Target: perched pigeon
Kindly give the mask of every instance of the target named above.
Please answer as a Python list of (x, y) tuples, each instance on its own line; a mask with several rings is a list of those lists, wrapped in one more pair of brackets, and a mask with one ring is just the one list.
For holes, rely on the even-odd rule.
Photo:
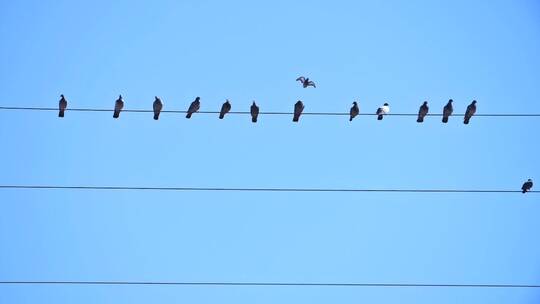
[(252, 118), (252, 122), (255, 123), (257, 122), (257, 120), (259, 113), (259, 108), (256, 104), (254, 100), (251, 106), (250, 111)]
[(384, 105), (382, 107), (378, 108), (376, 113), (378, 116), (377, 120), (382, 120), (384, 115), (388, 114), (390, 110), (389, 105), (388, 103), (384, 103)]
[(350, 110), (350, 121), (352, 121), (354, 117), (356, 117), (359, 113), (359, 107), (356, 101), (352, 103), (354, 104), (353, 105)]
[(475, 100), (474, 99), (470, 105), (468, 105), (464, 118), (464, 124), (469, 124), (469, 121), (471, 117), (475, 114), (476, 110), (476, 105), (477, 101)]
[(309, 86), (313, 86), (315, 89), (316, 87), (315, 83), (307, 78), (301, 76), (297, 78), (296, 81), (300, 81), (302, 83), (303, 87), (303, 88), (307, 88)]
[(524, 183), (521, 189), (522, 189), (522, 193), (526, 193), (526, 192), (530, 191), (530, 190), (533, 186), (533, 184), (532, 179), (528, 179), (527, 182)]
[(65, 95), (61, 94), (61, 99), (59, 101), (59, 112), (58, 117), (64, 117), (64, 113), (67, 107), (67, 101), (64, 96)]
[(298, 100), (294, 107), (294, 111), (293, 122), (298, 122), (301, 114), (304, 108), (302, 101)]
[(200, 109), (200, 97), (196, 97), (196, 99), (191, 103), (189, 109), (188, 107), (186, 118), (191, 118), (192, 114), (196, 112)]
[(163, 107), (163, 103), (162, 103), (161, 99), (156, 96), (155, 97), (155, 101), (153, 102), (154, 120), (158, 120), (159, 118), (160, 113)]
[(449, 99), (448, 103), (444, 106), (443, 111), (443, 115), (442, 122), (447, 124), (449, 116), (451, 116), (453, 112), (453, 104), (452, 106), (453, 100), (451, 99)]
[(223, 119), (226, 113), (228, 113), (231, 109), (231, 105), (229, 101), (228, 102), (228, 98), (224, 104), (223, 104), (220, 112), (219, 119)]
[(417, 122), (420, 123), (422, 123), (424, 121), (424, 117), (428, 114), (429, 108), (427, 104), (427, 101), (424, 101), (424, 102), (420, 108), (419, 110)]
[(119, 97), (117, 100), (116, 99), (114, 111), (113, 118), (119, 118), (120, 113), (124, 106), (124, 102), (122, 97), (120, 94)]

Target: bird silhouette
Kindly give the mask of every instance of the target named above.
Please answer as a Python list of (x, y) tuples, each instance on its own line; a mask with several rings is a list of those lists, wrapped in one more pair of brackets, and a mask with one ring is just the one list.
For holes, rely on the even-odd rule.
[(424, 117), (428, 114), (429, 108), (427, 104), (429, 102), (425, 101), (423, 101), (425, 102), (421, 105), (419, 110), (417, 122), (420, 123), (421, 123), (424, 121)]
[(298, 100), (294, 107), (293, 123), (294, 122), (298, 122), (304, 108), (302, 101)]
[(388, 114), (390, 110), (389, 105), (388, 103), (384, 103), (383, 106), (378, 108), (376, 113), (378, 116), (377, 120), (382, 120), (384, 115)]
[(119, 95), (119, 98), (116, 100), (115, 105), (113, 116), (113, 118), (119, 118), (120, 113), (124, 106), (124, 102), (122, 97), (123, 96)]
[(64, 117), (64, 113), (67, 107), (67, 101), (64, 96), (63, 94), (60, 95), (61, 99), (59, 101), (59, 112), (58, 117)]
[(196, 97), (196, 98), (190, 105), (187, 111), (186, 118), (191, 118), (192, 114), (196, 112), (200, 109), (200, 97)]
[(350, 121), (352, 121), (359, 113), (359, 107), (356, 101), (352, 103), (354, 104), (353, 105), (350, 110)]
[(231, 109), (231, 105), (228, 99), (227, 99), (225, 103), (223, 104), (220, 112), (219, 119), (223, 119), (226, 113), (228, 113)]
[(162, 103), (161, 99), (156, 96), (155, 97), (155, 101), (153, 102), (154, 120), (158, 120), (159, 118), (160, 113), (163, 107), (163, 103)]
[(250, 112), (252, 117), (252, 122), (255, 123), (257, 122), (257, 120), (259, 113), (259, 108), (256, 104), (254, 100), (250, 108)]
[(447, 123), (448, 121), (449, 116), (451, 116), (453, 112), (453, 100), (451, 99), (449, 99), (448, 103), (444, 106), (443, 110), (443, 114), (442, 121), (443, 123)]
[(532, 179), (528, 179), (522, 186), (522, 193), (526, 193), (526, 192), (530, 191), (533, 186), (533, 184)]
[(476, 112), (477, 107), (476, 106), (477, 101), (475, 100), (473, 100), (471, 104), (467, 106), (466, 112), (464, 118), (464, 124), (469, 124), (469, 122), (471, 118)]
[(310, 80), (308, 79), (310, 78), (306, 78), (303, 76), (301, 76), (297, 78), (296, 81), (300, 81), (303, 86), (303, 88), (307, 88), (309, 86), (314, 86), (312, 87), (316, 88), (316, 86), (314, 82)]

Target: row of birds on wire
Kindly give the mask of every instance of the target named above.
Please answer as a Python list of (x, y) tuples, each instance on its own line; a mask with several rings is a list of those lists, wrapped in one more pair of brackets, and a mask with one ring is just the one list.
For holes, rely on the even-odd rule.
[[(447, 123), (449, 118), (453, 113), (453, 101), (451, 98), (443, 108), (442, 119), (442, 123)], [(196, 97), (187, 110), (186, 118), (191, 118), (193, 114), (199, 111), (201, 104), (200, 97)], [(163, 101), (156, 95), (153, 104), (154, 120), (158, 120), (163, 107)], [(464, 117), (464, 124), (469, 124), (470, 119), (476, 112), (476, 100), (474, 100), (467, 107)], [(298, 122), (305, 106), (300, 99), (294, 104), (293, 122)], [(429, 112), (428, 102), (426, 101), (419, 107), (417, 122), (422, 123), (425, 117)], [(120, 114), (124, 107), (124, 101), (121, 94), (115, 103), (114, 109), (113, 118), (119, 118)], [(377, 109), (375, 113), (378, 120), (382, 120), (384, 116), (390, 112), (390, 107), (388, 103), (385, 103)], [(219, 119), (223, 119), (227, 113), (231, 112), (232, 106), (228, 98), (221, 108), (219, 115)], [(64, 117), (68, 103), (63, 93), (59, 102), (59, 117)], [(260, 110), (258, 105), (253, 101), (250, 110), (253, 124), (257, 122), (258, 117)], [(316, 84), (308, 78), (301, 76), (295, 80), (301, 83), (303, 88), (311, 87), (316, 88)], [(360, 114), (360, 109), (358, 103), (354, 101), (349, 113), (350, 114), (349, 121), (351, 121)]]

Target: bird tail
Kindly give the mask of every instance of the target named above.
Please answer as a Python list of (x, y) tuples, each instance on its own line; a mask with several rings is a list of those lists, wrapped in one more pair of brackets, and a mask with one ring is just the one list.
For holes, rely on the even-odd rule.
[(464, 120), (464, 124), (469, 124), (470, 117), (465, 117)]
[(301, 115), (294, 115), (293, 118), (293, 122), (298, 122), (299, 120), (299, 116)]
[(443, 123), (447, 123), (448, 121), (448, 117), (447, 116), (443, 116), (442, 121)]
[(422, 123), (424, 120), (424, 118), (422, 117), (418, 117), (417, 121), (418, 123)]
[(220, 113), (219, 118), (219, 119), (223, 119), (225, 114), (224, 113)]
[(378, 115), (378, 118), (376, 119), (381, 120), (383, 119), (383, 115)]
[(257, 117), (253, 116), (252, 118), (252, 122), (255, 123), (257, 122)]
[(188, 119), (191, 118), (192, 114), (193, 113), (189, 112), (186, 114), (186, 118)]
[(60, 110), (58, 116), (59, 117), (64, 117), (64, 110)]
[(526, 189), (522, 189), (522, 193), (526, 193), (528, 191)]
[(349, 121), (352, 121), (353, 119), (353, 117), (351, 115)]
[(113, 116), (113, 118), (119, 118), (120, 111), (115, 110)]
[(154, 116), (154, 120), (158, 120), (159, 118), (160, 113), (159, 115), (159, 113), (155, 113)]

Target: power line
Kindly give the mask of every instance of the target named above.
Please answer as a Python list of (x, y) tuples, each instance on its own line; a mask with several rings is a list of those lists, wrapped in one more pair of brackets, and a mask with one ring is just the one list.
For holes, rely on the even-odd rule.
[[(49, 185), (0, 185), (0, 189), (35, 189), (42, 190), (46, 189), (51, 190), (110, 190), (133, 191), (219, 191), (223, 192), (227, 191), (232, 192), (376, 192), (399, 193), (521, 193), (521, 190), (487, 189), (368, 189), (334, 188), (250, 188), (244, 187), (240, 188), (228, 187), (151, 187), (129, 186), (71, 186)], [(527, 193), (540, 193), (540, 191), (530, 191)]]
[(145, 281), (0, 281), (0, 284), (7, 285), (165, 285), (188, 286), (247, 286), (270, 287), (370, 287), (393, 288), (540, 288), (540, 285), (524, 284), (430, 284), (408, 283), (298, 283), (276, 282), (167, 282)]
[[(0, 110), (29, 111), (58, 111), (58, 108), (46, 107), (18, 107), (0, 106)], [(540, 117), (540, 114), (527, 114), (517, 113), (513, 114), (507, 113), (503, 113), (499, 114), (476, 114), (473, 116), (484, 117)], [(347, 112), (303, 112), (302, 115), (325, 116), (348, 116), (351, 114)], [(113, 112), (113, 109), (85, 108), (69, 108), (65, 111), (82, 112)], [(293, 112), (266, 112), (262, 111), (258, 115), (293, 115)], [(135, 109), (126, 109), (121, 112), (142, 113), (153, 113), (153, 110)], [(418, 113), (389, 113), (385, 116), (418, 116)], [(167, 113), (186, 114), (188, 111), (180, 110), (162, 110), (161, 113)], [(232, 111), (227, 113), (227, 115), (231, 114), (236, 115), (250, 115), (250, 111)], [(195, 114), (219, 114), (221, 111), (199, 111)], [(359, 116), (378, 116), (374, 113), (360, 113)], [(443, 114), (435, 113), (427, 114), (427, 116), (443, 116)], [(464, 114), (452, 114), (452, 116), (464, 116)]]

